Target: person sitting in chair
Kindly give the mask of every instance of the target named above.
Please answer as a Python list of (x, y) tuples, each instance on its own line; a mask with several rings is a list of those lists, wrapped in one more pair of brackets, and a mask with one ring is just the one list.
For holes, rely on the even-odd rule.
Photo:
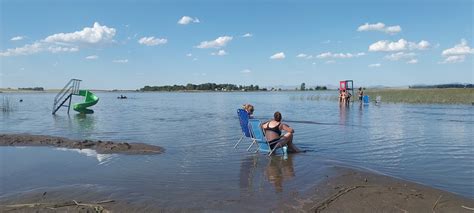
[[(293, 143), (293, 139), (294, 129), (288, 125), (282, 122), (282, 114), (278, 111), (274, 113), (274, 119), (269, 121), (262, 124), (262, 127), (265, 133), (265, 136), (270, 145), (271, 150), (276, 146), (279, 147), (286, 145), (288, 146), (288, 152), (292, 152), (296, 153), (302, 151), (296, 147)], [(282, 135), (282, 130), (286, 132), (286, 133)]]
[(253, 118), (254, 106), (250, 104), (244, 104), (243, 107), (244, 110), (248, 113), (249, 117), (249, 118)]

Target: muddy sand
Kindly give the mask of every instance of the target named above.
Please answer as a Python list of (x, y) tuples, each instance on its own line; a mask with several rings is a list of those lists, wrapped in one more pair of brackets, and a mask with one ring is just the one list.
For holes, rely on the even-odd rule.
[[(331, 172), (324, 180), (315, 180), (315, 186), (306, 193), (297, 195), (286, 203), (282, 203), (268, 208), (267, 212), (470, 212), (474, 212), (474, 200), (448, 192), (432, 188), (415, 183), (369, 172), (334, 166), (335, 173)], [(204, 202), (198, 206), (173, 206), (173, 201), (169, 202), (170, 206), (158, 206), (152, 202), (134, 202), (118, 196), (116, 193), (104, 191), (95, 186), (82, 187), (78, 185), (66, 188), (58, 189), (40, 189), (0, 198), (0, 212), (197, 212), (215, 211), (222, 212), (258, 212), (257, 208), (250, 206), (259, 204), (251, 204), (241, 198), (237, 197), (231, 201), (223, 200), (220, 204)], [(181, 198), (186, 200), (186, 194)]]
[(95, 151), (100, 154), (110, 154), (114, 153), (129, 154), (160, 154), (164, 152), (164, 148), (157, 146), (141, 143), (131, 143), (121, 142), (105, 141), (97, 140), (99, 141), (87, 140), (75, 140), (59, 137), (39, 135), (19, 134), (0, 134), (0, 146), (46, 146), (66, 148), (73, 149), (91, 149)]

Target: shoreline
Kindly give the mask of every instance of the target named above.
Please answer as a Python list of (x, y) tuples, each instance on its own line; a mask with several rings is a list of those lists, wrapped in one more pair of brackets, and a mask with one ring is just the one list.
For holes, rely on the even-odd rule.
[(133, 143), (110, 141), (105, 141), (97, 140), (99, 141), (87, 140), (74, 140), (60, 137), (41, 135), (17, 134), (0, 134), (0, 146), (43, 146), (72, 149), (90, 149), (94, 150), (99, 154), (112, 154), (116, 153), (123, 154), (160, 154), (164, 153), (165, 149), (159, 146), (141, 143)]
[[(266, 210), (289, 212), (376, 212), (472, 212), (474, 207), (474, 199), (455, 194), (416, 183), (353, 168), (333, 166), (334, 172), (328, 172), (324, 180), (315, 180), (315, 186), (305, 193), (295, 196), (287, 202), (271, 206)], [(261, 208), (258, 203), (248, 203), (248, 200), (236, 197), (231, 203), (212, 204), (204, 202), (198, 206), (178, 206), (171, 204), (164, 206), (160, 206), (149, 200), (137, 201), (130, 200), (131, 197), (104, 190), (99, 186), (89, 185), (75, 185), (63, 187), (44, 188), (0, 196), (0, 211), (21, 212), (45, 211), (50, 212), (61, 211), (90, 211), (101, 210), (98, 212), (177, 211), (204, 211), (208, 210), (215, 211), (240, 212), (244, 209), (249, 210), (256, 208)]]
[[(63, 211), (121, 212), (150, 211), (223, 211), (238, 212), (243, 210), (264, 209), (275, 211), (332, 212), (463, 212), (474, 212), (474, 198), (467, 197), (418, 183), (400, 179), (361, 168), (333, 164), (323, 171), (321, 178), (312, 180), (311, 187), (293, 196), (292, 192), (286, 192), (290, 198), (283, 202), (261, 206), (258, 202), (249, 202), (249, 198), (235, 197), (227, 198), (223, 196), (222, 200), (209, 202), (205, 201), (189, 206), (178, 205), (171, 200), (164, 206), (156, 203), (153, 197), (134, 198), (129, 196), (129, 191), (117, 191), (112, 186), (90, 185), (49, 186), (0, 195), (0, 212), (29, 212), (44, 211), (48, 212)], [(71, 149), (91, 148), (100, 153), (141, 154), (163, 154), (164, 148), (143, 144), (95, 141), (83, 140), (83, 141), (51, 136), (20, 134), (0, 134), (0, 146), (40, 146), (61, 147)], [(257, 194), (250, 200), (258, 199), (259, 195)], [(182, 199), (186, 200), (186, 194)]]

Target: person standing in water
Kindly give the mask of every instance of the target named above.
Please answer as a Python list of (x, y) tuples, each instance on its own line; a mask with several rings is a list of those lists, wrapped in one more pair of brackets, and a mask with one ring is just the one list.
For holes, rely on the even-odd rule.
[(360, 100), (361, 104), (363, 99), (364, 93), (362, 87), (360, 87), (358, 91), (359, 102)]
[[(262, 124), (262, 127), (265, 132), (265, 136), (270, 145), (271, 150), (276, 146), (281, 147), (287, 144), (289, 153), (297, 153), (302, 151), (293, 144), (293, 139), (294, 129), (288, 125), (282, 122), (282, 114), (278, 111), (274, 113), (274, 119), (271, 120)], [(285, 131), (286, 133), (282, 135), (282, 131)]]

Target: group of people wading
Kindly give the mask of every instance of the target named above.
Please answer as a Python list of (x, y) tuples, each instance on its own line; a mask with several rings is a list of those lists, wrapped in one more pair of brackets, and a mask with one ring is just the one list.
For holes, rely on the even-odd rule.
[[(350, 102), (352, 95), (348, 90), (346, 90), (342, 89), (344, 90), (339, 90), (339, 101), (340, 103), (344, 103), (346, 104), (350, 103)], [(364, 97), (364, 92), (361, 86), (358, 91), (358, 97), (360, 102), (362, 103), (363, 95)]]

